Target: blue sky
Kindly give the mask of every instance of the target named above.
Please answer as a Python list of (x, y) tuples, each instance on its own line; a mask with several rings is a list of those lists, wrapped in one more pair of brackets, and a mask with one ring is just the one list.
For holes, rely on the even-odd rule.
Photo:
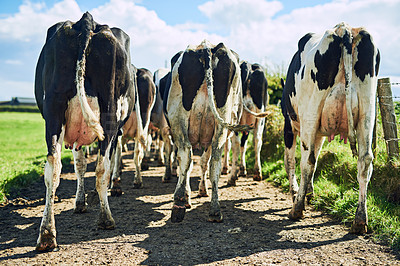
[[(68, 0), (1, 0), (0, 13), (0, 101), (8, 100), (14, 96), (33, 97), (33, 85), (36, 62), (44, 42), (47, 29), (56, 22), (68, 20), (77, 21), (85, 11), (89, 11), (98, 23), (119, 27), (128, 33), (131, 38), (132, 63), (138, 67), (145, 67), (153, 71), (161, 67), (169, 66), (169, 60), (177, 52), (186, 48), (187, 44), (195, 44), (207, 39), (214, 43), (223, 42), (240, 55), (241, 59), (266, 65), (272, 68), (280, 68), (285, 71), (297, 47), (297, 40), (308, 32), (323, 32), (341, 21), (345, 21), (354, 27), (365, 26), (372, 35), (381, 52), (381, 66), (380, 76), (391, 77), (392, 81), (400, 82), (400, 15), (400, 0), (305, 0), (299, 1), (233, 0)], [(394, 92), (400, 95), (397, 91), (394, 86)]]

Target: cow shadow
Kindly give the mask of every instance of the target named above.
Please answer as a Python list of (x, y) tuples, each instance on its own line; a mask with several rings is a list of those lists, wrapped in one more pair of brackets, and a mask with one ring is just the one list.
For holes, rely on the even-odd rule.
[[(238, 257), (244, 257), (260, 252), (272, 250), (298, 249), (318, 247), (334, 243), (350, 241), (358, 236), (346, 234), (339, 238), (324, 240), (312, 240), (304, 242), (294, 242), (286, 232), (290, 230), (306, 230), (313, 227), (324, 229), (341, 223), (330, 219), (323, 222), (311, 222), (306, 225), (291, 221), (287, 217), (290, 207), (284, 206), (277, 207), (272, 205), (256, 210), (244, 208), (246, 204), (257, 204), (269, 199), (261, 193), (256, 197), (231, 200), (219, 200), (224, 217), (224, 223), (211, 223), (207, 221), (210, 202), (210, 198), (198, 201), (193, 208), (187, 211), (185, 218), (181, 223), (172, 223), (169, 218), (176, 182), (176, 178), (169, 183), (161, 183), (161, 176), (152, 176), (143, 171), (144, 189), (133, 189), (133, 179), (134, 171), (125, 170), (121, 177), (124, 194), (119, 197), (109, 197), (110, 208), (116, 223), (115, 230), (101, 230), (97, 229), (98, 205), (90, 207), (87, 213), (77, 215), (72, 211), (76, 186), (76, 179), (62, 179), (57, 193), (56, 212), (57, 240), (62, 252), (62, 246), (97, 240), (108, 239), (119, 236), (132, 236), (140, 234), (149, 235), (143, 240), (131, 243), (134, 247), (149, 251), (147, 258), (140, 264), (149, 265), (180, 265), (210, 263)], [(44, 205), (45, 187), (43, 181), (30, 189), (38, 195), (28, 203), (10, 205), (0, 208), (0, 250), (9, 250), (20, 247), (28, 251), (17, 254), (12, 254), (0, 257), (0, 262), (24, 258), (34, 258), (37, 254), (34, 249), (38, 235)], [(199, 175), (190, 178), (193, 199), (199, 186)], [(95, 187), (95, 177), (90, 173), (85, 179), (85, 187), (89, 190)], [(27, 217), (21, 209), (29, 209), (31, 214)], [(89, 169), (95, 169), (94, 161), (92, 164)], [(225, 188), (222, 184), (220, 191)]]

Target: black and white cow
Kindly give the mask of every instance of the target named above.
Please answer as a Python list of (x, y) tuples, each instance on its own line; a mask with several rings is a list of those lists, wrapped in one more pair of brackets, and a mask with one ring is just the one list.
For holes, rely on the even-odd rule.
[(165, 165), (165, 173), (162, 179), (162, 182), (168, 182), (171, 180), (172, 176), (176, 176), (176, 166), (177, 165), (173, 166), (172, 154), (174, 147), (170, 127), (166, 119), (165, 114), (163, 107), (164, 98), (164, 94), (166, 86), (170, 86), (171, 72), (167, 69), (158, 69), (154, 74), (153, 78), (157, 89), (156, 102), (151, 115), (151, 122), (154, 127), (158, 129), (158, 133), (161, 138), (159, 141), (159, 151), (161, 160)]
[(66, 148), (73, 149), (75, 168), (78, 180), (75, 205), (75, 212), (86, 212), (83, 176), (86, 171), (86, 163), (82, 147), (98, 140), (99, 144), (98, 162), (96, 169), (96, 188), (100, 201), (100, 213), (98, 227), (105, 229), (112, 229), (115, 225), (109, 206), (107, 196), (108, 185), (110, 178), (110, 161), (116, 142), (117, 133), (124, 123), (135, 103), (135, 93), (136, 89), (135, 78), (132, 74), (129, 49), (130, 41), (129, 36), (120, 29), (97, 24), (89, 13), (85, 13), (79, 21), (75, 23), (68, 21), (58, 23), (48, 29), (46, 40), (37, 63), (35, 81), (35, 95), (38, 106), (45, 121), (46, 140), (48, 152), (44, 173), (46, 188), (46, 202), (36, 249), (40, 251), (51, 250), (57, 248), (54, 212), (54, 202), (55, 192), (59, 184), (61, 168), (61, 151), (63, 141)]
[(171, 85), (166, 93), (166, 112), (171, 128), (174, 144), (178, 147), (177, 155), (179, 166), (179, 178), (174, 195), (174, 203), (171, 218), (171, 222), (179, 222), (183, 220), (186, 208), (191, 208), (190, 197), (191, 192), (189, 179), (193, 164), (192, 159), (192, 147), (200, 146), (205, 149), (202, 162), (202, 168), (207, 169), (209, 163), (210, 178), (212, 185), (212, 195), (208, 221), (219, 222), (223, 219), (218, 199), (218, 182), (221, 171), (221, 152), (228, 135), (228, 129), (235, 130), (249, 129), (249, 127), (242, 127), (238, 125), (242, 110), (242, 97), (239, 62), (238, 55), (229, 49), (222, 43), (215, 46), (204, 40), (200, 45), (196, 46), (189, 45), (185, 51), (180, 54), (172, 69), (171, 76)]
[[(265, 117), (268, 113), (264, 111), (268, 104), (269, 98), (268, 92), (267, 90), (268, 84), (263, 67), (258, 64), (251, 64), (245, 61), (240, 64), (242, 85), (244, 111), (241, 117), (240, 124), (243, 125), (254, 125), (253, 140), (255, 156), (255, 162), (253, 174), (253, 179), (260, 182), (262, 179), (260, 154), (262, 145), (262, 138), (265, 122)], [(235, 133), (231, 138), (232, 142), (232, 168), (228, 180), (228, 185), (235, 185), (238, 177), (237, 166), (238, 162), (239, 148), (240, 152), (239, 176), (246, 176), (247, 172), (246, 167), (246, 160), (245, 158), (247, 146), (248, 132), (242, 132), (241, 141), (239, 141), (239, 134)], [(228, 156), (224, 156), (223, 167), (223, 173), (228, 170)], [(229, 139), (225, 146), (225, 154), (229, 154)]]
[(141, 173), (141, 166), (146, 146), (150, 117), (155, 101), (156, 88), (152, 78), (152, 74), (148, 69), (142, 68), (137, 69), (133, 66), (136, 70), (137, 91), (140, 110), (134, 109), (127, 120), (122, 129), (122, 136), (119, 138), (113, 165), (113, 174), (112, 178), (113, 186), (111, 190), (111, 195), (121, 195), (122, 192), (119, 184), (120, 182), (120, 171), (122, 163), (122, 145), (132, 138), (135, 142), (134, 151), (134, 161), (136, 170), (133, 184), (135, 188), (143, 188), (143, 183)]
[[(292, 219), (297, 219), (303, 216), (305, 197), (312, 196), (313, 190), (313, 178), (319, 153), (326, 136), (331, 142), (337, 134), (346, 143), (348, 138), (354, 155), (358, 155), (358, 162), (359, 202), (351, 232), (356, 233), (365, 233), (367, 229), (367, 215), (366, 200), (367, 186), (371, 176), (373, 168), (372, 164), (373, 156), (371, 147), (375, 115), (375, 104), (377, 77), (380, 59), (379, 52), (374, 43), (370, 34), (363, 28), (352, 28), (343, 22), (321, 35), (310, 33), (301, 38), (298, 44), (298, 50), (290, 63), (282, 98), (282, 110), (285, 121), (284, 131), (285, 149), (285, 166), (290, 182), (290, 190), (295, 197), (293, 207), (288, 216)], [(301, 144), (301, 180), (299, 189), (295, 175), (296, 136), (300, 136)], [(358, 154), (355, 148), (358, 141)]]

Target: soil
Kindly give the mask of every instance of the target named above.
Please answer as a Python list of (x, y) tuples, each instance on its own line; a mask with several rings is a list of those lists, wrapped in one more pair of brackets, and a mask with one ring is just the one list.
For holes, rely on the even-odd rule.
[[(123, 155), (125, 167), (121, 178), (124, 194), (119, 197), (109, 197), (110, 207), (117, 226), (114, 230), (97, 230), (98, 205), (89, 206), (89, 212), (82, 214), (74, 214), (73, 209), (76, 186), (76, 180), (72, 165), (63, 169), (55, 206), (57, 235), (59, 251), (43, 253), (36, 253), (35, 247), (44, 206), (45, 186), (43, 180), (19, 192), (19, 196), (0, 208), (0, 265), (42, 265), (47, 264), (78, 265), (82, 264), (149, 265), (269, 265), (273, 264), (290, 265), (298, 264), (311, 265), (400, 265), (400, 255), (389, 248), (373, 242), (370, 235), (358, 236), (349, 233), (349, 228), (320, 212), (315, 211), (307, 206), (304, 219), (297, 221), (290, 221), (287, 216), (292, 204), (290, 196), (265, 181), (257, 182), (250, 177), (239, 178), (235, 187), (227, 187), (227, 175), (221, 175), (219, 186), (219, 197), (224, 217), (223, 223), (211, 223), (207, 221), (210, 198), (197, 197), (197, 193), (200, 175), (199, 158), (196, 157), (191, 179), (192, 197), (192, 208), (187, 211), (184, 221), (180, 223), (171, 223), (170, 218), (176, 178), (170, 183), (160, 183), (165, 169), (152, 161), (149, 169), (143, 172), (144, 189), (133, 189), (134, 166), (131, 151)], [(85, 185), (87, 192), (95, 187), (94, 166), (95, 156), (88, 159), (89, 163), (85, 181)]]

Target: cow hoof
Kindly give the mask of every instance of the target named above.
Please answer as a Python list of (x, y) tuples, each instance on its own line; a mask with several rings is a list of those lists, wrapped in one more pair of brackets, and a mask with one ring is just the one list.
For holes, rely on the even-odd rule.
[(58, 251), (58, 247), (57, 244), (56, 239), (52, 233), (49, 232), (51, 231), (45, 230), (44, 231), (40, 236), (40, 237), (36, 246), (36, 251), (41, 252)]
[(99, 228), (105, 230), (111, 230), (115, 228), (115, 222), (112, 218), (108, 220), (100, 219), (99, 218), (98, 227)]
[(228, 168), (227, 167), (223, 167), (221, 173), (223, 175), (229, 174), (228, 173)]
[(210, 214), (208, 220), (209, 222), (218, 223), (219, 223), (223, 222), (223, 216), (221, 212), (219, 212), (215, 214)]
[(183, 221), (185, 214), (186, 208), (184, 207), (175, 205), (172, 209), (171, 220), (172, 223), (178, 223)]
[(170, 174), (174, 177), (177, 177), (177, 169), (173, 168), (172, 170), (172, 174)]
[(357, 235), (366, 234), (367, 232), (367, 226), (364, 222), (360, 223), (353, 222), (353, 224), (350, 230), (350, 233), (353, 234), (359, 234)]
[(111, 192), (111, 196), (115, 197), (116, 196), (118, 197), (122, 195), (122, 189), (120, 188), (113, 188), (109, 191)]
[(228, 186), (236, 186), (236, 179), (231, 178), (231, 179), (228, 180), (227, 183)]
[(162, 183), (167, 183), (171, 182), (171, 176), (164, 176), (162, 179)]
[(246, 169), (245, 169), (242, 167), (240, 167), (238, 176), (241, 177), (246, 177), (247, 173)]
[(260, 175), (256, 174), (253, 176), (253, 180), (256, 181), (262, 181), (262, 177)]
[(87, 211), (86, 204), (83, 202), (78, 202), (80, 203), (76, 203), (76, 205), (74, 209), (74, 213), (86, 213)]
[(292, 210), (289, 214), (289, 216), (288, 214), (289, 219), (294, 220), (299, 220), (303, 218), (304, 217), (303, 212), (304, 211), (294, 211)]
[(198, 194), (199, 197), (208, 197), (208, 194), (206, 190), (200, 190)]
[(134, 183), (133, 186), (134, 189), (138, 189), (143, 188), (143, 183)]

